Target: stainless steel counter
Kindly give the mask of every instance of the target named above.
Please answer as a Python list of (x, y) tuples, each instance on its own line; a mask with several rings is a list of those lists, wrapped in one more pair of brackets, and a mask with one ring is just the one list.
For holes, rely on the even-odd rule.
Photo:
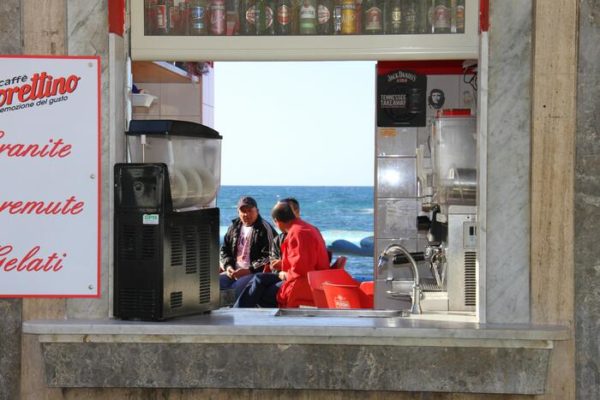
[(425, 343), (431, 340), (435, 343), (446, 345), (455, 342), (459, 346), (474, 345), (482, 346), (481, 341), (489, 341), (488, 345), (503, 347), (521, 346), (541, 348), (550, 346), (548, 341), (568, 339), (568, 332), (565, 327), (553, 326), (539, 326), (524, 324), (506, 325), (478, 324), (473, 315), (454, 313), (429, 313), (416, 316), (400, 317), (364, 317), (342, 316), (306, 317), (290, 315), (278, 316), (279, 309), (234, 309), (226, 308), (202, 315), (180, 318), (159, 322), (125, 321), (112, 319), (100, 320), (42, 320), (24, 321), (23, 326), (24, 333), (41, 335), (41, 341), (53, 341), (78, 340), (74, 336), (86, 335), (86, 341), (134, 341), (143, 337), (147, 340), (170, 342), (195, 341), (221, 343), (230, 341), (252, 343), (348, 343), (349, 339), (354, 344), (383, 344), (382, 340), (393, 340), (394, 345), (414, 345), (416, 340)]

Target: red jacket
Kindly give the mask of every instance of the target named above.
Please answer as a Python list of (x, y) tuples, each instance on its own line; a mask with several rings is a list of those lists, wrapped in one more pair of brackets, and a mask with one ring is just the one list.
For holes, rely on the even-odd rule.
[(312, 294), (308, 281), (307, 275), (308, 271), (329, 269), (329, 259), (325, 243), (320, 233), (315, 227), (300, 219), (294, 219), (281, 248), (282, 260), (282, 270), (287, 273), (286, 279), (277, 294), (277, 300), (280, 307), (285, 308), (297, 307), (301, 305), (314, 305)]

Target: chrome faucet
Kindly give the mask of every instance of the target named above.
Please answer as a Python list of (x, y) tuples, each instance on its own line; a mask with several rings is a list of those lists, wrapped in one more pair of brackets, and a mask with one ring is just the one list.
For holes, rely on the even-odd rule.
[[(411, 313), (416, 314), (421, 314), (422, 312), (420, 304), (421, 296), (421, 291), (419, 275), (417, 263), (406, 248), (398, 244), (392, 243), (380, 254), (378, 261), (378, 272), (380, 272), (390, 261), (389, 255), (393, 256), (402, 253), (405, 255), (410, 262), (413, 276), (412, 296)], [(390, 273), (386, 281), (391, 282), (393, 278)]]

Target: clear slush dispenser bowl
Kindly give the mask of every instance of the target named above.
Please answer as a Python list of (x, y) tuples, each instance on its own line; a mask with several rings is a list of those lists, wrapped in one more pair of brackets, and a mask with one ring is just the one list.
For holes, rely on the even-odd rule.
[(452, 204), (475, 205), (477, 180), (476, 175), (476, 121), (474, 116), (451, 116), (436, 116), (433, 132), (432, 158), (434, 170), (434, 187), (437, 197), (436, 202), (440, 204)]
[(182, 209), (215, 207), (217, 194), (220, 187), (221, 153), (221, 136), (214, 130), (203, 125), (190, 122), (165, 120), (132, 120), (127, 135), (127, 145), (129, 161), (135, 163), (166, 163), (169, 172), (171, 195), (174, 209)]

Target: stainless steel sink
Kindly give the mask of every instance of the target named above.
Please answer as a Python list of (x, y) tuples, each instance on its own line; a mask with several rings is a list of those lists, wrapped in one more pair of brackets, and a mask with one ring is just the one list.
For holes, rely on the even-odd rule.
[(279, 309), (273, 316), (288, 317), (349, 317), (353, 318), (357, 317), (361, 318), (380, 318), (403, 317), (409, 317), (409, 312), (405, 310), (385, 310), (363, 309), (345, 309), (293, 308), (287, 309)]

